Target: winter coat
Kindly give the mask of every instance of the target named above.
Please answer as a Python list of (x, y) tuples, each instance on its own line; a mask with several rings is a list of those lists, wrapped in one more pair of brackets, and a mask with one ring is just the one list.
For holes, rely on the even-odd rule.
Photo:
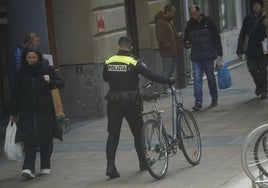
[(208, 61), (213, 60), (217, 58), (217, 56), (222, 56), (223, 54), (221, 41), (219, 33), (216, 27), (213, 23), (211, 19), (207, 16), (201, 15), (202, 19), (200, 23), (191, 18), (187, 23), (187, 25), (185, 31), (184, 44), (187, 40), (188, 41), (193, 44), (193, 47), (191, 48), (191, 52), (190, 56), (191, 60), (198, 61), (196, 62), (204, 61)]
[(266, 36), (265, 27), (263, 23), (265, 16), (261, 13), (257, 16), (254, 15), (254, 13), (252, 13), (245, 17), (243, 21), (238, 40), (238, 44), (236, 54), (241, 54), (245, 53), (243, 50), (243, 46), (245, 41), (246, 35), (249, 37), (246, 53), (247, 56), (253, 58), (257, 58), (263, 55), (262, 42)]
[(166, 17), (164, 13), (165, 12), (160, 11), (155, 17), (156, 31), (156, 37), (158, 41), (159, 47), (160, 52), (163, 57), (177, 57), (179, 54), (179, 44), (178, 37), (179, 37), (174, 25), (173, 21)]
[(18, 47), (12, 51), (11, 56), (12, 67), (14, 72), (14, 73), (18, 71), (20, 69), (21, 65), (20, 66), (21, 62), (20, 64), (21, 60), (21, 56), (23, 52), (24, 48), (22, 45), (18, 45)]
[[(29, 144), (37, 145), (48, 142), (53, 138), (57, 138), (62, 140), (62, 136), (61, 132), (56, 125), (56, 120), (52, 97), (51, 92), (52, 89), (62, 87), (64, 84), (63, 80), (55, 73), (53, 67), (49, 66), (48, 61), (41, 61), (43, 62), (38, 62), (39, 66), (35, 72), (29, 70), (29, 65), (27, 65), (27, 62), (22, 62), (22, 66), (16, 75), (12, 97), (10, 115), (18, 117), (18, 127), (16, 137), (16, 142), (25, 142)], [(50, 77), (50, 83), (45, 82), (43, 76), (48, 74)]]

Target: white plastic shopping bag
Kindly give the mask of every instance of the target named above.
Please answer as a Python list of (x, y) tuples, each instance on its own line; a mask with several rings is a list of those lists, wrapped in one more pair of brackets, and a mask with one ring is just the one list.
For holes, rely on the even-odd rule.
[(21, 161), (22, 161), (23, 157), (23, 151), (21, 143), (15, 143), (15, 137), (17, 129), (16, 123), (14, 121), (12, 124), (10, 120), (6, 129), (5, 142), (4, 148), (4, 152), (8, 160)]

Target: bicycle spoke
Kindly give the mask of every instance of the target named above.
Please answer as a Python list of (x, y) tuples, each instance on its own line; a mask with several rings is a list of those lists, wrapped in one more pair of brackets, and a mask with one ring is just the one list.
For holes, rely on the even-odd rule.
[(189, 111), (188, 110), (184, 110), (181, 115), (177, 126), (180, 133), (180, 137), (182, 149), (185, 156), (185, 157), (189, 163), (193, 165), (197, 165), (199, 163), (201, 156), (201, 140), (198, 128), (196, 123), (193, 117)]
[(259, 127), (255, 129), (248, 135), (243, 144), (241, 156), (243, 168), (245, 172), (251, 180), (263, 187), (268, 187), (268, 161), (267, 148), (268, 124)]
[(155, 120), (148, 120), (144, 125), (142, 133), (142, 137), (141, 144), (144, 149), (143, 156), (144, 154), (144, 159), (146, 162), (146, 166), (149, 172), (154, 178), (159, 179), (163, 178), (165, 175), (167, 171), (168, 163), (168, 156), (166, 148), (166, 144), (167, 144), (162, 133), (159, 128), (159, 124), (160, 123)]

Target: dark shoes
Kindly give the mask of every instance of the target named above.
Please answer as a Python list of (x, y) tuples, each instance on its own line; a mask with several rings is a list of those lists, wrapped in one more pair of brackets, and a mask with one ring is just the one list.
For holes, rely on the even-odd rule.
[(263, 92), (261, 95), (261, 99), (267, 99), (267, 92)]
[(265, 91), (267, 90), (263, 91), (258, 88), (256, 88), (255, 91), (256, 96), (262, 95), (261, 96), (260, 98), (263, 99), (267, 99), (267, 91)]
[[(201, 103), (195, 103), (195, 104), (192, 108), (193, 111), (199, 111), (203, 109), (201, 108), (203, 108)], [(209, 106), (214, 107), (218, 105), (217, 100), (218, 99), (214, 100), (216, 99), (212, 99), (211, 105)]]
[(262, 95), (261, 94), (261, 90), (258, 88), (256, 88), (255, 91), (256, 96)]
[(147, 169), (145, 164), (144, 163), (140, 163), (140, 171), (146, 171)]
[(138, 154), (139, 158), (137, 159), (139, 159), (139, 163), (140, 171), (146, 171), (147, 170), (146, 165), (146, 163), (141, 156), (141, 155)]
[(195, 104), (192, 108), (193, 111), (198, 111), (202, 110), (202, 104), (198, 103), (195, 103)]
[(111, 179), (120, 177), (120, 174), (118, 172), (116, 167), (114, 163), (108, 162), (107, 166), (106, 175), (110, 177)]
[(211, 107), (214, 107), (218, 105), (217, 100), (212, 100), (211, 105)]

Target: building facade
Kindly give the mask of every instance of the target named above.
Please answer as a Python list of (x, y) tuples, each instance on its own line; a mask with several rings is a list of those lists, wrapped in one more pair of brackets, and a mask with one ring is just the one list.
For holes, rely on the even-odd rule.
[[(41, 48), (44, 53), (53, 55), (54, 66), (60, 69), (60, 73), (66, 82), (65, 86), (61, 91), (64, 108), (66, 115), (74, 120), (83, 119), (91, 119), (105, 115), (106, 102), (104, 100), (104, 96), (108, 89), (108, 85), (102, 81), (102, 69), (105, 59), (117, 52), (117, 42), (119, 37), (125, 35), (129, 35), (133, 38), (134, 46), (134, 53), (142, 58), (150, 68), (159, 73), (162, 73), (162, 61), (159, 52), (155, 32), (154, 16), (168, 3), (172, 3), (177, 9), (177, 15), (175, 21), (176, 27), (178, 31), (183, 31), (186, 23), (189, 18), (188, 8), (191, 4), (196, 3), (200, 5), (202, 11), (213, 18), (221, 34), (224, 54), (224, 60), (227, 62), (233, 62), (237, 60), (235, 52), (240, 28), (248, 6), (249, 1), (241, 0), (229, 1), (231, 0), (109, 0), (27, 0), (22, 2), (21, 0), (0, 0), (0, 11), (2, 19), (0, 17), (0, 32), (4, 42), (0, 44), (1, 50), (1, 77), (1, 84), (2, 96), (1, 103), (8, 103), (8, 78), (12, 75), (10, 66), (9, 57), (10, 52), (22, 41), (25, 35), (30, 32), (37, 32), (41, 38)], [(179, 65), (179, 70), (185, 72), (191, 72), (188, 51), (182, 48), (181, 52), (183, 63)], [(179, 87), (186, 87), (188, 80), (180, 79)], [(158, 85), (154, 89), (161, 90), (162, 86)], [(7, 70), (8, 74), (2, 70), (3, 69)], [(2, 95), (6, 96), (4, 99)]]

